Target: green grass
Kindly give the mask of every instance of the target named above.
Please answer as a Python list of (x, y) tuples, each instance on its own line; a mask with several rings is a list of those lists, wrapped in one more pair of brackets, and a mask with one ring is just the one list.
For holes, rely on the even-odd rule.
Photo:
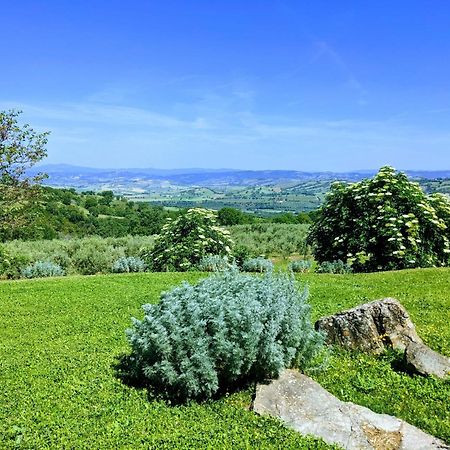
[(87, 448), (91, 449), (140, 448), (212, 448), (279, 448), (281, 441), (284, 448), (327, 448), (323, 443), (302, 437), (286, 429), (275, 420), (259, 418), (247, 409), (252, 398), (248, 392), (234, 395), (215, 402), (177, 407), (172, 407), (160, 402), (149, 402), (144, 392), (123, 385), (114, 376), (113, 365), (117, 356), (128, 349), (124, 334), (132, 315), (141, 316), (140, 304), (157, 301), (160, 292), (185, 279), (192, 281), (199, 279), (201, 274), (141, 274), (137, 275), (118, 275), (7, 282), (0, 283), (0, 436), (0, 448)]
[[(252, 392), (245, 391), (208, 403), (174, 407), (161, 402), (149, 401), (144, 391), (127, 387), (114, 377), (113, 365), (117, 356), (128, 350), (124, 332), (132, 316), (142, 317), (140, 304), (158, 301), (160, 292), (186, 279), (192, 282), (198, 280), (203, 274), (150, 274), (114, 275), (6, 282), (0, 282), (0, 448), (174, 448), (178, 449), (189, 448), (328, 448), (324, 443), (305, 438), (286, 429), (275, 420), (258, 417), (248, 410)], [(450, 442), (450, 382), (396, 373), (391, 367), (391, 354), (380, 358), (341, 352), (332, 354), (329, 369), (313, 376), (338, 397), (365, 405), (378, 412), (394, 414)], [(392, 296), (398, 298), (409, 311), (423, 340), (436, 350), (450, 356), (450, 269), (427, 269), (423, 270), (357, 275), (330, 275), (308, 274), (298, 277), (309, 284), (314, 318), (381, 297)]]
[[(343, 400), (358, 403), (380, 413), (390, 414), (401, 418), (431, 434), (437, 436), (450, 444), (450, 380), (446, 381), (418, 376), (413, 376), (393, 370), (391, 366), (399, 356), (391, 353), (377, 358), (364, 354), (336, 351), (331, 357), (329, 369), (320, 374), (313, 375), (324, 387)], [(346, 275), (307, 274), (300, 277), (310, 285), (314, 319), (369, 301), (388, 296), (397, 298), (409, 312), (420, 336), (433, 349), (450, 357), (450, 269), (420, 269), (381, 273)]]

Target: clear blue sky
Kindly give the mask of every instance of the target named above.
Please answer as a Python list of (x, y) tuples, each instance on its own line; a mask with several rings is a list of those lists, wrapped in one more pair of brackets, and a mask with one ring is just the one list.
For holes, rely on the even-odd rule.
[(403, 169), (450, 169), (450, 0), (253, 1), (249, 0), (71, 1), (1, 0), (0, 109), (19, 108), (24, 111), (23, 119), (39, 130), (51, 130), (48, 163), (66, 163), (98, 167), (142, 167), (175, 168), (186, 167), (319, 170), (375, 169), (387, 163)]

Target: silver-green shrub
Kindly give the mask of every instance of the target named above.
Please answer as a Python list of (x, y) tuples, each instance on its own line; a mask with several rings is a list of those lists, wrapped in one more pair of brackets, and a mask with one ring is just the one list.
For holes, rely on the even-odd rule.
[(112, 273), (122, 273), (143, 272), (146, 270), (146, 266), (144, 262), (140, 257), (134, 257), (121, 257), (115, 261), (112, 267)]
[(64, 270), (57, 264), (53, 263), (49, 261), (38, 261), (33, 264), (22, 269), (21, 273), (22, 277), (27, 278), (52, 277), (60, 276), (64, 276), (65, 274)]
[(295, 260), (290, 263), (288, 267), (294, 272), (299, 273), (303, 273), (307, 272), (311, 269), (312, 263), (310, 260)]
[(230, 269), (231, 265), (229, 261), (227, 256), (215, 255), (208, 255), (201, 259), (201, 260), (197, 267), (199, 271), (209, 272), (213, 272), (224, 271)]
[(307, 302), (308, 292), (299, 288), (293, 276), (269, 272), (259, 278), (233, 270), (214, 274), (195, 285), (186, 284), (162, 294), (160, 303), (143, 305), (145, 315), (143, 320), (132, 319), (133, 327), (126, 331), (132, 350), (126, 369), (130, 378), (148, 385), (165, 397), (173, 401), (200, 400), (210, 398), (219, 391), (231, 386), (278, 377), (281, 370), (287, 367), (307, 368), (322, 347), (323, 336), (314, 330), (310, 317), (310, 307)]
[(342, 260), (332, 261), (333, 262), (326, 261), (322, 262), (316, 269), (316, 273), (322, 273), (341, 274), (352, 273), (352, 267), (349, 263), (344, 263)]
[(243, 262), (242, 269), (242, 270), (246, 272), (261, 272), (259, 273), (271, 271), (273, 270), (273, 265), (272, 261), (269, 260), (262, 257), (256, 257), (258, 258), (253, 258)]

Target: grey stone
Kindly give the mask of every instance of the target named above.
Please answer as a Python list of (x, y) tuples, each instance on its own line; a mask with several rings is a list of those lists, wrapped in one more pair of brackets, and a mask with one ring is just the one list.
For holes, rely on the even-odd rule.
[(348, 402), (343, 402), (339, 400), (313, 380), (295, 370), (284, 370), (278, 380), (273, 381), (269, 384), (261, 384), (257, 386), (256, 395), (253, 405), (254, 411), (262, 415), (269, 415), (279, 418), (289, 427), (305, 435), (310, 435), (321, 438), (329, 444), (337, 444), (348, 450), (419, 450), (450, 449), (444, 442), (399, 419), (388, 415), (374, 413), (370, 409)]
[(424, 344), (411, 342), (406, 348), (405, 357), (407, 368), (416, 372), (422, 375), (433, 375), (440, 378), (445, 378), (449, 376), (450, 372), (450, 358), (444, 356), (434, 351), (425, 345)]
[(433, 375), (440, 378), (446, 378), (450, 372), (450, 359), (437, 353), (425, 345), (417, 334), (415, 327), (404, 307), (396, 300), (392, 298), (378, 300), (320, 319), (316, 322), (315, 327), (325, 333), (327, 343), (339, 345), (352, 350), (358, 350), (376, 354), (382, 352), (386, 346), (405, 352), (405, 361), (408, 369), (423, 375)]
[(349, 349), (375, 353), (381, 353), (387, 345), (402, 351), (406, 349), (407, 345), (412, 342), (422, 343), (406, 310), (398, 301), (392, 298), (386, 298), (381, 300), (374, 301), (340, 313), (320, 319), (315, 323), (316, 329), (323, 331), (329, 344), (337, 344)]

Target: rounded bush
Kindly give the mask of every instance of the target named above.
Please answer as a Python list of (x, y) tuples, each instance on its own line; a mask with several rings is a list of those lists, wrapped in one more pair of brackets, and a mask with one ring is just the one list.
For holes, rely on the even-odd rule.
[(144, 262), (141, 258), (135, 257), (122, 257), (115, 261), (112, 267), (112, 273), (122, 273), (143, 272), (146, 270), (146, 266)]
[(335, 261), (331, 262), (326, 261), (317, 266), (316, 271), (318, 273), (342, 274), (352, 273), (353, 271), (351, 265), (340, 260)]
[(295, 260), (297, 261), (292, 261), (288, 266), (291, 271), (298, 273), (303, 273), (307, 272), (311, 269), (312, 263), (310, 260)]
[(37, 261), (32, 265), (25, 267), (21, 272), (22, 277), (27, 278), (52, 277), (60, 276), (64, 276), (65, 274), (64, 270), (58, 265), (52, 262), (48, 261)]
[(224, 256), (216, 255), (208, 255), (201, 260), (197, 267), (199, 271), (209, 272), (213, 272), (224, 271), (231, 267), (230, 261), (229, 263), (228, 257)]
[(371, 271), (433, 266), (448, 266), (450, 262), (450, 200), (441, 194), (425, 195), (419, 184), (409, 181), (406, 175), (390, 167), (383, 167), (373, 178), (350, 184), (338, 182), (333, 184), (324, 204), (319, 210), (317, 217), (310, 230), (309, 239), (314, 248), (315, 259), (319, 262), (342, 260), (352, 265), (354, 271)]
[(256, 257), (258, 258), (253, 258), (246, 261), (242, 264), (242, 270), (246, 272), (261, 272), (259, 273), (271, 271), (273, 270), (273, 265), (272, 261), (269, 260), (262, 257)]
[(169, 218), (156, 239), (154, 247), (148, 256), (148, 262), (154, 271), (186, 271), (195, 268), (204, 256), (211, 255), (230, 256), (233, 241), (229, 238), (229, 231), (216, 225), (216, 213), (210, 210), (198, 208), (192, 208), (174, 220)]
[(281, 370), (287, 367), (306, 368), (322, 347), (323, 336), (315, 331), (310, 319), (310, 307), (307, 303), (307, 292), (300, 289), (292, 276), (269, 273), (256, 277), (233, 270), (214, 274), (193, 286), (187, 283), (161, 295), (160, 303), (154, 305), (148, 304), (143, 306), (145, 314), (143, 320), (133, 319), (133, 328), (126, 331), (132, 350), (127, 366), (130, 378), (148, 385), (165, 397), (174, 401), (199, 400), (210, 398), (221, 389), (249, 382), (278, 377)]

